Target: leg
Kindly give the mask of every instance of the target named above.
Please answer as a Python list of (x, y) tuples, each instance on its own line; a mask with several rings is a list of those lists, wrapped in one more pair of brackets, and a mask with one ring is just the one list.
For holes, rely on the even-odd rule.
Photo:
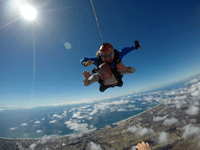
[(126, 74), (134, 73), (136, 70), (134, 67), (126, 67), (130, 69), (126, 71), (121, 71), (121, 72), (123, 75)]

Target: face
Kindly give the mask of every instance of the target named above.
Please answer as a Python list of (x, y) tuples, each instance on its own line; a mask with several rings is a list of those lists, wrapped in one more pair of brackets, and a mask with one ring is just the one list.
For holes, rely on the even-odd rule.
[(101, 53), (101, 57), (104, 62), (112, 62), (112, 61), (114, 57), (114, 51), (113, 50), (109, 50), (111, 51), (103, 52)]
[(103, 70), (99, 71), (99, 74), (102, 80), (110, 79), (112, 76), (112, 72), (109, 70), (105, 71), (107, 70), (101, 69)]

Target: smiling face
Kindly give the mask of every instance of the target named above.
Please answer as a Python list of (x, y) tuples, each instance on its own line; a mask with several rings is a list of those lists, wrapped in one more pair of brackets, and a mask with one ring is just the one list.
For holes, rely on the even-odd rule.
[(99, 51), (100, 54), (103, 61), (104, 62), (112, 62), (112, 61), (114, 57), (114, 51), (112, 50), (114, 50), (113, 46), (109, 43), (103, 43), (100, 48)]
[(100, 65), (98, 73), (99, 74), (101, 79), (103, 80), (110, 79), (112, 76), (112, 72), (109, 65), (105, 63), (102, 63), (104, 64)]
[(101, 53), (101, 57), (104, 63), (105, 62), (112, 62), (112, 61), (114, 58), (114, 51), (112, 50), (108, 50), (110, 51), (104, 52)]

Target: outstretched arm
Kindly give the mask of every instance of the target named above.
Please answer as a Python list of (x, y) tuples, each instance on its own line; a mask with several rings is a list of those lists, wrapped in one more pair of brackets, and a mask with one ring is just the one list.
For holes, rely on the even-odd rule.
[(132, 51), (137, 49), (136, 48), (132, 46), (133, 47), (127, 47), (123, 48), (121, 52), (119, 52), (119, 59), (121, 59), (126, 55)]
[(127, 54), (132, 51), (137, 49), (141, 49), (141, 48), (138, 41), (134, 41), (135, 45), (135, 47), (131, 46), (133, 47), (126, 47), (122, 49), (122, 52), (119, 52), (119, 58), (120, 60)]
[(97, 74), (96, 73), (91, 76), (91, 75), (88, 71), (84, 71), (83, 74), (85, 78), (83, 81), (84, 82), (84, 86), (88, 86), (95, 82), (99, 80), (99, 75)]
[(97, 66), (98, 64), (98, 59), (96, 58), (87, 58), (85, 57), (81, 59), (80, 62), (82, 65), (86, 67), (89, 66), (93, 64)]

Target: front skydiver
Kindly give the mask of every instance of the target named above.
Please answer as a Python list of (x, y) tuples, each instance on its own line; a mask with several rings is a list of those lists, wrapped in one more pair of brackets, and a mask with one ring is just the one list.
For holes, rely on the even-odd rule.
[[(117, 86), (121, 86), (117, 84), (119, 83), (118, 82), (115, 76), (112, 72), (110, 66), (106, 63), (104, 63), (99, 66), (98, 73), (94, 73), (91, 77), (91, 75), (88, 71), (84, 71), (83, 74), (85, 78), (83, 82), (84, 82), (84, 86), (88, 86), (97, 81), (102, 80), (102, 81), (104, 85), (105, 86), (100, 86), (100, 91), (103, 92), (107, 89), (107, 88)], [(121, 76), (122, 75), (126, 74), (133, 73), (137, 70), (136, 69), (132, 67), (128, 67), (128, 70), (124, 69), (124, 71), (120, 71)]]
[[(112, 73), (113, 73), (118, 82), (118, 85), (115, 85), (120, 87), (124, 84), (123, 83), (121, 79), (123, 75), (121, 75), (119, 71), (126, 71), (130, 69), (130, 66), (128, 69), (126, 66), (125, 67), (121, 61), (122, 58), (128, 53), (135, 49), (139, 49), (141, 48), (138, 42), (139, 41), (135, 41), (135, 47), (127, 47), (123, 49), (122, 48), (122, 52), (119, 52), (115, 49), (114, 49), (112, 45), (108, 43), (104, 43), (100, 48), (96, 54), (96, 57), (98, 58), (85, 58), (81, 59), (81, 64), (87, 67), (88, 66), (92, 65), (94, 63), (97, 67), (97, 69), (94, 68), (92, 73), (96, 73), (98, 71), (99, 67), (102, 63), (106, 63), (110, 65)], [(99, 82), (100, 84), (100, 90), (103, 85), (104, 87), (103, 81), (102, 83), (101, 77)]]

